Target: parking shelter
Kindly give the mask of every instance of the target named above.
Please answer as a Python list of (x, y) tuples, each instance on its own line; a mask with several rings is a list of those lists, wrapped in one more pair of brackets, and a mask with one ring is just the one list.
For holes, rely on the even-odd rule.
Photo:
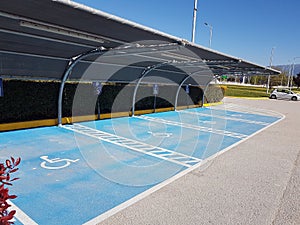
[(0, 2), (0, 78), (5, 79), (46, 80), (56, 80), (61, 82), (58, 97), (58, 124), (62, 124), (62, 97), (66, 80), (81, 82), (104, 82), (127, 83), (135, 86), (131, 104), (132, 115), (134, 115), (138, 89), (141, 84), (154, 84), (175, 85), (177, 90), (172, 97), (173, 105), (176, 110), (180, 89), (185, 86), (198, 86), (204, 89), (212, 81), (215, 76), (230, 75), (241, 75), (245, 76), (258, 75), (278, 75), (279, 71), (219, 52), (164, 33), (71, 1), (61, 0), (12, 0)]

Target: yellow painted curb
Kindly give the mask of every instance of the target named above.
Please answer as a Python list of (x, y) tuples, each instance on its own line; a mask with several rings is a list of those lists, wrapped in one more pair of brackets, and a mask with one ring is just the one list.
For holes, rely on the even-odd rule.
[[(41, 127), (48, 126), (55, 126), (59, 123), (57, 119), (46, 119), (44, 120), (27, 121), (23, 122), (16, 122), (10, 123), (0, 124), (0, 132), (3, 131), (8, 131), (24, 129)], [(84, 115), (86, 116), (66, 117), (62, 118), (62, 123), (65, 124), (71, 124), (69, 123), (77, 122), (92, 121), (97, 119), (97, 115)], [(102, 114), (100, 115), (100, 119), (106, 119), (113, 118), (126, 117), (131, 116), (131, 112), (119, 112), (115, 113), (110, 113)], [(135, 112), (136, 115), (140, 115), (145, 114), (154, 113), (153, 109), (149, 110), (139, 110)], [(174, 107), (169, 107), (167, 108), (159, 108), (154, 111), (156, 112), (164, 112), (174, 110)], [(199, 107), (199, 105), (192, 105), (188, 107), (189, 108), (192, 108)], [(183, 108), (187, 108), (187, 107), (186, 106)]]
[(187, 106), (179, 106), (178, 105), (177, 110), (189, 109), (194, 108), (201, 107), (201, 105), (191, 105)]
[(0, 124), (0, 131), (6, 131), (22, 129), (34, 128), (44, 126), (53, 126), (57, 124), (57, 119), (49, 119), (45, 120), (38, 120), (34, 121), (18, 122), (2, 124)]
[(202, 105), (205, 107), (215, 106), (223, 104), (223, 102), (218, 102), (214, 103), (206, 103)]
[(232, 98), (238, 98), (242, 99), (257, 100), (262, 100), (269, 99), (269, 97), (241, 97), (231, 96), (227, 96), (225, 97)]

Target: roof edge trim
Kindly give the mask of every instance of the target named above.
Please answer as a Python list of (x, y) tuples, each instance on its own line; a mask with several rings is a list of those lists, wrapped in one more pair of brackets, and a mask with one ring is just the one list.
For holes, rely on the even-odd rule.
[(147, 27), (143, 25), (131, 21), (102, 11), (79, 3), (67, 0), (53, 0), (51, 1), (56, 2), (67, 5), (71, 7), (85, 11), (90, 13), (104, 17), (107, 19), (111, 20), (131, 26), (145, 31), (171, 39), (175, 41), (184, 45), (189, 45), (193, 47), (200, 48), (207, 51), (226, 57), (231, 58), (239, 62), (244, 63), (251, 64), (254, 66), (260, 67), (262, 69), (268, 70), (276, 74), (280, 74), (282, 72), (278, 70), (276, 70), (267, 66), (260, 65), (234, 56), (217, 51), (189, 41), (185, 39), (174, 36), (155, 29)]

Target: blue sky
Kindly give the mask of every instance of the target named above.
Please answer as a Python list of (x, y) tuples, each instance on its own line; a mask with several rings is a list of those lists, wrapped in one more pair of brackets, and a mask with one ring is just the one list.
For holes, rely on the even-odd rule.
[[(198, 9), (196, 34), (195, 43), (208, 47), (209, 43), (209, 28), (203, 24), (206, 22), (213, 26), (212, 49), (216, 50), (257, 63), (264, 65), (269, 65), (270, 57), (272, 48), (275, 47), (273, 61), (273, 65), (287, 64), (295, 57), (300, 57), (300, 0), (198, 0)], [(75, 1), (112, 14), (138, 23), (164, 32), (184, 39), (191, 40), (192, 20), (194, 0), (85, 0), (75, 0)], [(296, 63), (300, 63), (300, 59), (296, 59)]]

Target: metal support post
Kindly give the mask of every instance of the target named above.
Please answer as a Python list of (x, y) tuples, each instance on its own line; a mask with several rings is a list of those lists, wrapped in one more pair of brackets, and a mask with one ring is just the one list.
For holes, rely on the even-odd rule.
[(137, 91), (140, 84), (143, 78), (149, 73), (153, 70), (169, 63), (171, 62), (162, 62), (164, 63), (160, 63), (150, 66), (146, 67), (141, 74), (140, 78), (139, 79), (136, 84), (134, 91), (132, 103), (132, 116), (134, 116), (135, 112), (135, 104)]
[(62, 124), (62, 109), (63, 93), (65, 84), (72, 70), (77, 64), (79, 61), (84, 59), (90, 56), (102, 53), (106, 51), (105, 48), (101, 47), (100, 47), (79, 55), (72, 58), (69, 62), (63, 75), (60, 87), (58, 101), (58, 126), (61, 126)]

